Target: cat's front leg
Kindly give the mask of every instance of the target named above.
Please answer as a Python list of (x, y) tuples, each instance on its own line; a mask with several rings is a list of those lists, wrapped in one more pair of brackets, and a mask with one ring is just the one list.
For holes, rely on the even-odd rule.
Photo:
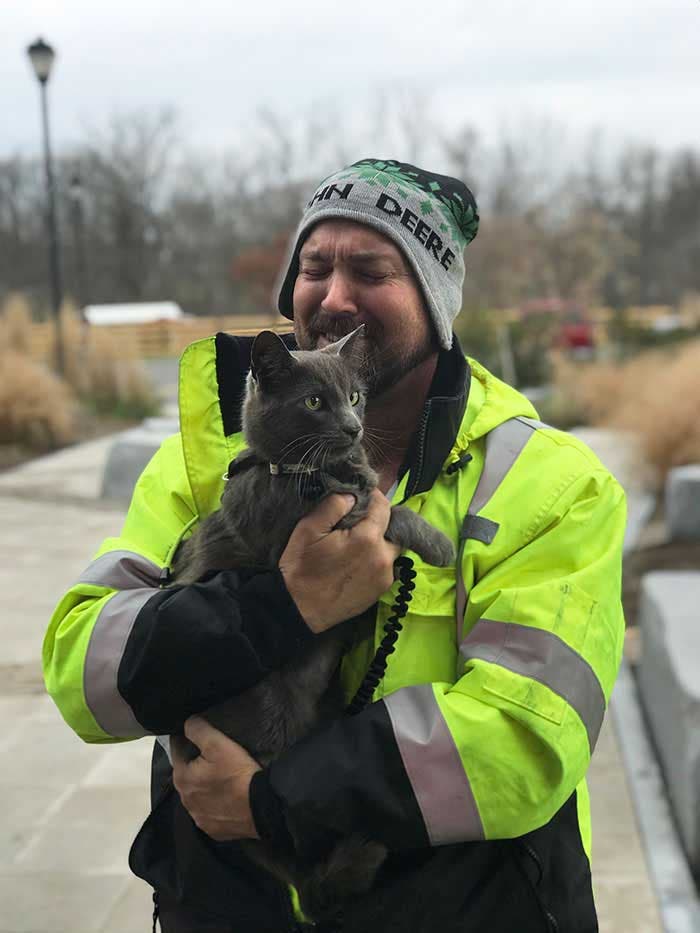
[(393, 506), (386, 534), (387, 539), (405, 549), (413, 550), (428, 564), (440, 567), (447, 567), (455, 560), (455, 549), (450, 539), (442, 532), (431, 525), (421, 517), (405, 506)]

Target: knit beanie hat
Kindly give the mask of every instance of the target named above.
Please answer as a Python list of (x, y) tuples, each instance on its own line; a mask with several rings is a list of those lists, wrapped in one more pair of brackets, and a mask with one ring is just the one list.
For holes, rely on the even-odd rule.
[(279, 288), (278, 305), (280, 312), (289, 319), (293, 319), (293, 292), (299, 266), (299, 252), (312, 227), (324, 219), (345, 218), (371, 226), (392, 240), (409, 262), (421, 287), (441, 346), (448, 349), (452, 342), (452, 323), (461, 308), (465, 270), (463, 249), (477, 235), (479, 220), (476, 202), (469, 188), (458, 179), (429, 172), (406, 163), (368, 158), (360, 161), (324, 179), (306, 206), (300, 223), (292, 240), (287, 267)]

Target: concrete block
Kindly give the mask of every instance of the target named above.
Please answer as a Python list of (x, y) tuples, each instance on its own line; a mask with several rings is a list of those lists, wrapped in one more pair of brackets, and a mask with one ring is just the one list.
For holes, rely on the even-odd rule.
[(700, 572), (690, 571), (649, 573), (643, 578), (640, 606), (641, 652), (639, 671), (639, 687), (643, 705), (658, 754), (678, 828), (693, 872), (700, 876), (700, 626), (697, 621), (700, 604)]
[(667, 477), (665, 489), (665, 507), (667, 522), (671, 539), (689, 539), (700, 540), (700, 464), (693, 464), (675, 468), (670, 471)]
[(165, 439), (178, 431), (179, 425), (177, 419), (161, 418), (148, 418), (138, 427), (120, 434), (114, 441), (109, 451), (104, 469), (101, 492), (102, 498), (129, 504), (135, 484), (143, 470)]

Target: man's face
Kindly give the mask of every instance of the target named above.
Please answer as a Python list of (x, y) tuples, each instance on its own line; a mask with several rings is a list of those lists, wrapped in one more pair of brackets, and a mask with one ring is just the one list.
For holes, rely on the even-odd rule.
[(302, 350), (322, 347), (352, 331), (361, 324), (366, 325), (361, 347), (366, 359), (366, 372), (370, 396), (377, 396), (400, 380), (405, 374), (436, 351), (437, 346), (420, 289), (407, 262), (398, 248), (391, 240), (369, 226), (342, 219), (322, 221), (314, 228), (301, 249), (298, 274), (293, 293), (294, 327), (297, 344)]

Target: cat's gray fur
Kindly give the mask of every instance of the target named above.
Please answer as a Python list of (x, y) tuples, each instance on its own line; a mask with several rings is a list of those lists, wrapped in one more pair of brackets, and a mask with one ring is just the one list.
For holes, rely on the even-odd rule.
[[(322, 350), (290, 352), (277, 335), (265, 330), (255, 339), (243, 410), (243, 431), (249, 447), (235, 460), (234, 476), (226, 485), (219, 510), (207, 518), (177, 553), (172, 580), (178, 584), (195, 582), (209, 571), (242, 568), (275, 569), (295, 525), (317, 505), (317, 498), (304, 496), (305, 488), (320, 475), (325, 492), (352, 492), (357, 503), (339, 525), (349, 528), (365, 516), (370, 494), (378, 483), (362, 445), (362, 423), (365, 401), (357, 349), (358, 330)], [(265, 766), (320, 724), (342, 714), (343, 704), (337, 672), (353, 623), (345, 623), (315, 637), (313, 644), (252, 688), (204, 712), (204, 717), (243, 746)], [(357, 836), (340, 841), (328, 856), (302, 865), (255, 840), (243, 843), (249, 855), (281, 879), (296, 885), (305, 914), (316, 920), (349, 898), (368, 890), (387, 853), (383, 845)], [(417, 553), (429, 563), (444, 567), (455, 558), (451, 541), (406, 507), (394, 506), (386, 538)], [(285, 462), (320, 466), (321, 474), (271, 475), (269, 464)], [(172, 737), (182, 753), (191, 758), (198, 751), (182, 737)], [(310, 411), (304, 401), (315, 396), (323, 401), (318, 411)]]

